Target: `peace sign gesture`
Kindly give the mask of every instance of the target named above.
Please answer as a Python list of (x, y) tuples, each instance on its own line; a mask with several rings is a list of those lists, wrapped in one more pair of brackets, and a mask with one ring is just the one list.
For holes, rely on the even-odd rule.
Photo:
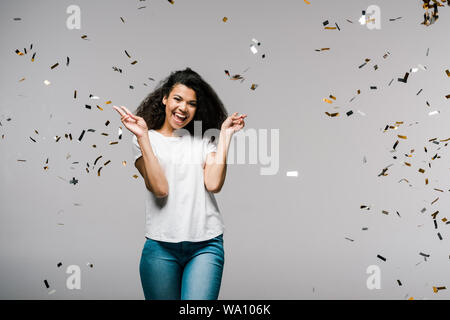
[(126, 107), (123, 106), (119, 107), (123, 109), (119, 109), (116, 105), (112, 107), (121, 115), (121, 120), (125, 127), (139, 138), (143, 136), (148, 133), (148, 128), (145, 120), (141, 117), (136, 116), (131, 113)]

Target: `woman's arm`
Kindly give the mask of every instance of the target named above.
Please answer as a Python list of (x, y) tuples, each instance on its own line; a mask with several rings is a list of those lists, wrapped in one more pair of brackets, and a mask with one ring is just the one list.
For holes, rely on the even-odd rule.
[(147, 188), (150, 191), (158, 198), (165, 197), (168, 195), (168, 183), (162, 168), (152, 149), (148, 133), (148, 128), (145, 120), (141, 117), (133, 115), (126, 107), (122, 106), (119, 109), (116, 105), (112, 107), (121, 115), (121, 120), (125, 127), (129, 130), (136, 136), (142, 156), (135, 161), (135, 165), (143, 177)]
[(135, 163), (136, 167), (144, 178), (145, 184), (148, 190), (152, 192), (156, 197), (161, 198), (168, 196), (168, 183), (163, 170), (152, 149), (148, 135), (144, 135), (137, 138), (141, 150), (142, 156)]
[(207, 156), (204, 172), (204, 183), (207, 190), (211, 192), (216, 193), (222, 189), (226, 176), (227, 164), (226, 162), (229, 146), (231, 142), (232, 135), (236, 132), (242, 129), (245, 125), (244, 119), (247, 115), (242, 115), (238, 116), (236, 112), (225, 120), (222, 124), (217, 148), (217, 152), (209, 153)]

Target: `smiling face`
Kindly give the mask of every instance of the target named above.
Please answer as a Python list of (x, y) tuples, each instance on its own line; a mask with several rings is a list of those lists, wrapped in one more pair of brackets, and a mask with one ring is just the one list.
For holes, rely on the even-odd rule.
[(176, 84), (171, 91), (168, 97), (164, 97), (162, 101), (166, 108), (166, 117), (165, 122), (163, 126), (170, 131), (179, 129), (187, 125), (194, 117), (197, 106), (196, 95), (194, 90), (182, 84)]

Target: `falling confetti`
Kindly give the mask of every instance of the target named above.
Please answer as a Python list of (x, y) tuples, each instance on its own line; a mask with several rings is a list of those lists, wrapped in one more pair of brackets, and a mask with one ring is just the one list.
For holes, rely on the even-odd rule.
[(286, 176), (291, 177), (298, 177), (298, 171), (287, 171), (286, 174)]

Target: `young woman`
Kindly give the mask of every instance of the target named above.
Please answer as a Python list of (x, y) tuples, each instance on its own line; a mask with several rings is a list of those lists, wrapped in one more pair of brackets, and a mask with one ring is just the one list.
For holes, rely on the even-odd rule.
[[(234, 114), (228, 117), (223, 104), (213, 89), (193, 70), (186, 68), (185, 70), (173, 72), (163, 81), (142, 102), (134, 115), (124, 106), (114, 108), (121, 116), (121, 120), (125, 127), (134, 134), (132, 142), (135, 165), (143, 178), (147, 189), (146, 198), (146, 238), (140, 261), (140, 275), (145, 299), (217, 300), (219, 293), (224, 263), (223, 234), (225, 230), (221, 213), (214, 196), (223, 186), (226, 174), (226, 159), (232, 135), (243, 128), (246, 115)], [(209, 138), (206, 132), (216, 130), (219, 139)]]

